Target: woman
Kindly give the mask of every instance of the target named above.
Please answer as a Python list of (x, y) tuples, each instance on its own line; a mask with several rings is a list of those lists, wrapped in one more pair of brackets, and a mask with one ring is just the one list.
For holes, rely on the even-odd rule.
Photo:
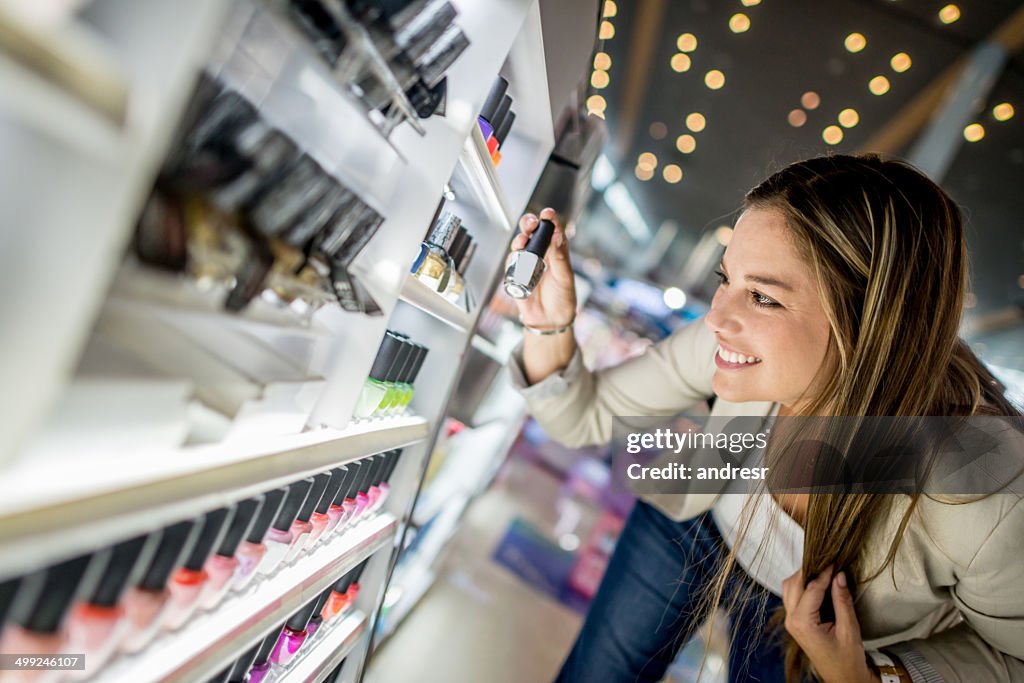
[[(613, 416), (671, 415), (715, 395), (714, 415), (844, 416), (1021, 415), (957, 334), (968, 277), (963, 223), (956, 205), (940, 188), (907, 164), (871, 156), (836, 156), (793, 163), (749, 192), (722, 262), (721, 283), (705, 318), (669, 337), (640, 357), (597, 374), (585, 370), (571, 332), (576, 303), (566, 239), (560, 229), (547, 256), (549, 269), (533, 296), (519, 304), (527, 335), (512, 370), (538, 422), (556, 439), (572, 446), (609, 441)], [(829, 683), (881, 681), (1024, 681), (1024, 567), (1017, 548), (1024, 537), (1024, 480), (1017, 477), (998, 493), (958, 504), (923, 495), (748, 495), (740, 513), (731, 496), (653, 494), (635, 507), (559, 681), (611, 683), (660, 680), (687, 634), (720, 603), (727, 607), (735, 628), (730, 659), (731, 680), (796, 681), (814, 676)], [(539, 221), (527, 214), (512, 249), (521, 249)], [(1009, 430), (1006, 452), (1024, 453), (1020, 431)], [(831, 598), (835, 622), (821, 619), (826, 595)], [(763, 538), (744, 534), (759, 523)], [(764, 538), (768, 556), (755, 559)]]

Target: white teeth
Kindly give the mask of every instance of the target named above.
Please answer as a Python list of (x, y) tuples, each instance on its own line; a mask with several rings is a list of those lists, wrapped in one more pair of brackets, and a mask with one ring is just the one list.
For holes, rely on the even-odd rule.
[(719, 345), (716, 353), (726, 362), (737, 364), (752, 364), (760, 362), (762, 359), (752, 356), (745, 356), (745, 355), (727, 351)]

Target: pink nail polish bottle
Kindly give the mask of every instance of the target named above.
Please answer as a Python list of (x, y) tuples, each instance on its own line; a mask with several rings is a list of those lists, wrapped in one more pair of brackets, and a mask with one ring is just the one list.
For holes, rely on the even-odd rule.
[(295, 656), (307, 638), (306, 628), (318, 601), (319, 596), (305, 605), (289, 618), (279, 637), (270, 659), (276, 667), (286, 667)]
[(369, 479), (369, 485), (366, 491), (368, 501), (365, 513), (365, 517), (369, 517), (375, 509), (381, 494), (379, 484), (382, 480), (383, 471), (388, 459), (388, 453), (386, 453), (375, 456)]
[(329, 587), (321, 593), (316, 602), (312, 615), (306, 628), (306, 641), (312, 640), (322, 625), (324, 621), (321, 613), (324, 606), (332, 592), (332, 588)]
[(272, 666), (270, 657), (276, 645), (284, 625), (282, 624), (277, 627), (268, 634), (261, 643), (253, 663), (244, 679), (245, 683), (261, 683), (266, 680)]
[(269, 575), (274, 573), (283, 561), (293, 541), (291, 526), (308, 495), (313, 483), (313, 478), (307, 478), (292, 483), (288, 487), (288, 491), (279, 513), (264, 538), (263, 542), (267, 549), (265, 554), (256, 571), (262, 575)]
[(237, 556), (237, 550), (243, 539), (249, 531), (256, 515), (263, 504), (263, 496), (242, 500), (237, 504), (235, 514), (216, 551), (205, 563), (204, 568), (209, 578), (204, 587), (199, 599), (199, 607), (207, 610), (215, 608), (231, 588), (233, 580), (240, 564), (240, 560)]
[(344, 468), (339, 467), (331, 470), (328, 483), (310, 518), (312, 529), (306, 540), (303, 550), (307, 551), (313, 547), (325, 532), (330, 522), (328, 511), (339, 491), (347, 472)]
[[(61, 625), (77, 593), (83, 589), (89, 590), (96, 583), (98, 571), (106, 561), (106, 557), (102, 557), (99, 568), (91, 555), (83, 555), (26, 576), (20, 583), (10, 608), (8, 622), (0, 635), (0, 652), (41, 656), (56, 656), (65, 652), (66, 636)], [(50, 672), (39, 670), (4, 671), (4, 681), (24, 682), (45, 680), (52, 677)]]
[(335, 530), (335, 534), (341, 534), (346, 529), (351, 526), (354, 521), (357, 504), (356, 498), (360, 487), (368, 469), (363, 461), (357, 461), (346, 465), (352, 471), (351, 480), (342, 503), (343, 513)]
[(283, 562), (286, 566), (293, 563), (305, 548), (306, 541), (313, 529), (310, 519), (324, 493), (331, 476), (325, 472), (314, 476), (314, 482), (304, 503), (290, 529), (293, 539)]
[(138, 579), (156, 550), (159, 537), (159, 533), (137, 537), (115, 545), (109, 552), (109, 558), (98, 584), (84, 599), (73, 606), (65, 622), (66, 639), (65, 652), (85, 654), (86, 669), (67, 672), (67, 677), (72, 680), (83, 680), (99, 672), (109, 660), (122, 640), (129, 626), (121, 600), (126, 587)]
[(257, 574), (257, 568), (267, 552), (267, 547), (263, 542), (270, 526), (279, 513), (288, 491), (286, 487), (265, 492), (263, 505), (256, 516), (251, 529), (246, 539), (239, 547), (235, 553), (239, 561), (233, 581), (232, 589), (238, 591), (243, 590)]
[(370, 484), (370, 477), (372, 476), (377, 456), (370, 456), (363, 459), (364, 467), (366, 471), (364, 476), (361, 482), (355, 499), (356, 503), (356, 508), (354, 512), (352, 524), (364, 519), (364, 513), (369, 503), (369, 497), (367, 494)]
[(163, 619), (164, 628), (171, 631), (181, 628), (189, 621), (198, 606), (199, 598), (210, 576), (204, 568), (206, 561), (221, 541), (234, 513), (233, 508), (219, 508), (204, 515), (200, 523), (203, 527), (195, 545), (183, 565), (172, 576), (168, 586), (170, 593), (169, 604)]
[(328, 508), (327, 512), (328, 518), (328, 523), (326, 528), (321, 536), (322, 541), (328, 539), (333, 533), (345, 516), (345, 509), (343, 506), (344, 501), (355, 475), (355, 469), (347, 466), (342, 466), (337, 469), (343, 470), (344, 476), (340, 487), (332, 503)]
[(389, 497), (391, 489), (390, 479), (397, 466), (402, 450), (398, 449), (393, 451), (385, 468), (380, 486), (381, 494), (376, 507), (375, 511), (383, 507)]
[(163, 529), (155, 552), (138, 583), (128, 590), (122, 600), (126, 616), (127, 628), (119, 647), (123, 652), (134, 653), (143, 650), (160, 630), (164, 614), (170, 602), (170, 592), (167, 587), (170, 578), (188, 555), (198, 538), (201, 526), (190, 520), (171, 525)]

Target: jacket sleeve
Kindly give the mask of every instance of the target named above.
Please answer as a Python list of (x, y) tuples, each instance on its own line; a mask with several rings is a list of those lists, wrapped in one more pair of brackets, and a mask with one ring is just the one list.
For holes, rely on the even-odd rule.
[(1024, 536), (1024, 502), (1018, 501), (1000, 522), (983, 544), (962, 577), (951, 590), (951, 596), (964, 620), (954, 627), (922, 639), (912, 640), (885, 648), (900, 658), (916, 682), (973, 683), (980, 681), (995, 683), (1013, 683), (1024, 680), (1024, 565), (1020, 560), (1020, 546)]
[(529, 410), (537, 421), (552, 438), (570, 447), (606, 443), (612, 439), (612, 419), (617, 416), (653, 416), (674, 415), (713, 395), (711, 383), (715, 368), (713, 358), (716, 347), (715, 337), (700, 319), (649, 348), (641, 355), (614, 367), (595, 373), (584, 368), (579, 350), (565, 370), (531, 386), (527, 385), (522, 365), (521, 347), (513, 354), (510, 364), (512, 380), (527, 400)]

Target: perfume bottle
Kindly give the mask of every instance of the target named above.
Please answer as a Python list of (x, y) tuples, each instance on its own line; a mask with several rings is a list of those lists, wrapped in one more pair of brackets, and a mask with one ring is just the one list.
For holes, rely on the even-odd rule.
[(448, 251), (461, 224), (461, 219), (447, 211), (443, 211), (433, 227), (426, 240), (421, 246), (420, 252), (413, 264), (411, 271), (417, 279), (438, 292), (443, 293), (448, 285), (452, 270), (452, 261)]

